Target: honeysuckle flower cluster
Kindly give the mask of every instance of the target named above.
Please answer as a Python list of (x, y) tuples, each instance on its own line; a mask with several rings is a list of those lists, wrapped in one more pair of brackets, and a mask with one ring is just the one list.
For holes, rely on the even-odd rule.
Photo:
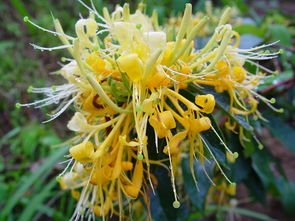
[[(277, 53), (260, 52), (266, 45), (246, 50), (239, 49), (239, 36), (227, 22), (230, 17), (230, 9), (226, 9), (220, 19), (215, 31), (205, 47), (197, 51), (194, 46), (194, 39), (206, 26), (209, 18), (205, 15), (194, 24), (192, 14), (192, 6), (187, 4), (178, 30), (171, 41), (167, 41), (167, 32), (158, 24), (156, 11), (151, 18), (144, 14), (142, 3), (134, 13), (130, 12), (129, 5), (117, 6), (112, 14), (104, 7), (103, 15), (81, 2), (89, 11), (89, 17), (79, 19), (75, 25), (76, 37), (65, 34), (59, 21), (54, 19), (55, 31), (41, 28), (25, 17), (25, 21), (59, 37), (63, 45), (47, 49), (33, 44), (36, 49), (44, 50), (67, 49), (71, 57), (61, 59), (65, 63), (59, 72), (67, 82), (66, 84), (45, 88), (30, 87), (28, 91), (34, 93), (44, 93), (47, 98), (28, 104), (18, 104), (18, 106), (35, 106), (39, 108), (51, 104), (60, 104), (46, 122), (58, 118), (71, 104), (75, 109), (75, 113), (67, 125), (68, 129), (75, 132), (76, 136), (69, 141), (68, 165), (58, 178), (61, 188), (71, 190), (73, 197), (77, 199), (77, 206), (72, 219), (95, 215), (105, 217), (113, 213), (124, 219), (126, 212), (125, 206), (141, 197), (148, 207), (150, 198), (148, 192), (155, 189), (158, 181), (151, 172), (151, 165), (166, 167), (170, 172), (174, 198), (173, 206), (177, 208), (181, 205), (177, 194), (176, 181), (180, 175), (177, 169), (183, 155), (188, 155), (192, 177), (197, 185), (193, 164), (196, 159), (200, 161), (207, 175), (204, 164), (206, 157), (212, 158), (226, 181), (222, 187), (231, 195), (235, 195), (235, 184), (227, 178), (217, 160), (202, 136), (203, 131), (212, 130), (225, 147), (224, 151), (229, 161), (234, 162), (238, 155), (230, 150), (215, 130), (208, 116), (215, 110), (215, 99), (212, 94), (196, 95), (194, 102), (188, 99), (179, 92), (190, 84), (202, 88), (202, 85), (212, 85), (217, 92), (227, 91), (230, 97), (230, 111), (234, 114), (261, 116), (257, 109), (259, 98), (271, 106), (272, 101), (258, 95), (254, 90), (265, 75), (259, 71), (255, 74), (249, 73), (243, 66), (247, 62), (267, 70), (253, 61), (273, 58)], [(164, 152), (167, 156), (166, 160), (157, 160), (149, 159), (150, 148), (155, 148), (156, 152)], [(164, 149), (159, 149), (158, 139), (163, 139), (166, 143)], [(148, 136), (155, 136), (155, 144), (148, 144)], [(150, 124), (155, 134), (147, 134), (147, 128)], [(228, 127), (234, 130), (234, 123), (229, 122)]]

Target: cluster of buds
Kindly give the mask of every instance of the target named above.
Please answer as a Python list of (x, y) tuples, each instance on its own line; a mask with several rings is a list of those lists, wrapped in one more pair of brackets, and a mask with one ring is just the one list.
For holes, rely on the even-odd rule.
[[(140, 197), (149, 206), (148, 190), (156, 188), (157, 180), (151, 171), (151, 165), (163, 166), (169, 170), (174, 197), (173, 206), (177, 209), (180, 205), (175, 181), (182, 175), (176, 172), (183, 155), (189, 155), (191, 174), (197, 184), (193, 164), (196, 159), (204, 166), (205, 156), (212, 158), (227, 182), (226, 186), (231, 194), (235, 194), (235, 185), (225, 175), (217, 160), (200, 133), (211, 129), (225, 147), (224, 151), (228, 159), (233, 162), (238, 156), (229, 149), (215, 130), (208, 116), (215, 110), (215, 97), (211, 94), (197, 95), (193, 101), (179, 93), (191, 83), (200, 88), (204, 85), (212, 85), (217, 92), (227, 91), (230, 97), (230, 111), (234, 114), (261, 116), (257, 110), (258, 98), (270, 105), (271, 101), (257, 95), (254, 89), (265, 75), (259, 72), (255, 75), (250, 73), (243, 67), (246, 61), (258, 66), (253, 60), (270, 59), (278, 54), (257, 52), (268, 45), (245, 50), (239, 49), (239, 34), (232, 30), (231, 24), (226, 24), (230, 18), (230, 8), (226, 9), (220, 18), (212, 36), (203, 49), (195, 50), (194, 39), (206, 26), (210, 18), (205, 16), (194, 23), (191, 4), (186, 4), (185, 12), (175, 35), (168, 42), (166, 29), (159, 26), (156, 10), (150, 18), (143, 13), (144, 6), (140, 5), (132, 15), (128, 4), (118, 6), (111, 15), (105, 7), (101, 16), (94, 7), (91, 8), (82, 3), (90, 12), (89, 17), (79, 19), (75, 26), (76, 37), (65, 34), (58, 19), (54, 19), (55, 31), (47, 30), (36, 25), (26, 17), (25, 21), (59, 37), (63, 45), (51, 48), (46, 48), (34, 45), (36, 49), (44, 50), (67, 49), (71, 57), (61, 59), (65, 64), (58, 72), (67, 80), (67, 84), (46, 88), (29, 87), (29, 92), (46, 94), (47, 98), (27, 104), (18, 104), (18, 106), (32, 106), (41, 107), (56, 103), (61, 103), (48, 121), (58, 118), (71, 104), (75, 109), (75, 114), (66, 126), (77, 135), (69, 141), (68, 165), (58, 178), (62, 189), (70, 189), (74, 198), (78, 200), (76, 209), (72, 218), (94, 214), (103, 217), (113, 213), (123, 218), (125, 205)], [(150, 148), (155, 148), (157, 153), (164, 152), (168, 159), (160, 160), (149, 159)], [(155, 144), (148, 143), (148, 136), (154, 136)], [(164, 140), (165, 147), (159, 148), (158, 139)], [(147, 134), (147, 127), (153, 128), (154, 134)]]
[[(209, 37), (214, 33), (215, 29), (219, 23), (219, 21), (223, 13), (223, 9), (222, 8), (214, 7), (212, 5), (212, 1), (210, 0), (206, 0), (204, 6), (204, 11), (198, 10), (200, 11), (198, 11), (192, 15), (192, 23), (194, 24), (198, 24), (204, 16), (208, 16), (210, 19), (206, 25), (198, 32), (196, 37), (205, 38)], [(179, 16), (177, 17), (173, 17), (169, 18), (166, 25), (165, 26), (168, 41), (173, 40), (175, 35), (179, 30), (180, 26), (182, 22), (182, 18), (183, 17)], [(230, 12), (229, 19), (227, 22), (230, 23), (233, 28), (238, 27), (241, 23), (242, 25), (242, 19), (239, 15), (239, 11), (236, 7), (232, 7)]]

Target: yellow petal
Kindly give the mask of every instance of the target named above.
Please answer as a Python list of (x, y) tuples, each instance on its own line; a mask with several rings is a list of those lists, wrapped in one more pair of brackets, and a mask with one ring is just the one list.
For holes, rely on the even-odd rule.
[(133, 169), (133, 163), (128, 161), (123, 161), (122, 164), (122, 168), (124, 171), (128, 171)]
[(107, 165), (104, 166), (100, 168), (95, 168), (90, 180), (90, 183), (94, 185), (102, 185), (108, 183), (111, 179), (111, 177), (113, 169), (111, 166)]
[(128, 185), (126, 186), (125, 187), (125, 191), (128, 196), (133, 198), (137, 198), (140, 190), (139, 188), (133, 185)]
[(98, 205), (94, 206), (93, 211), (96, 216), (106, 216), (109, 212), (110, 211), (112, 202), (111, 201), (109, 197), (108, 197), (104, 203), (103, 203), (102, 207)]
[(164, 71), (159, 70), (155, 70), (151, 76), (147, 81), (147, 83), (146, 83), (149, 88), (159, 88), (161, 86), (168, 86), (171, 80), (162, 72)]
[(117, 59), (117, 61), (120, 71), (127, 73), (127, 74), (131, 81), (136, 82), (140, 81), (142, 78), (143, 72), (142, 67), (142, 63), (137, 54), (133, 53), (132, 54), (124, 55), (123, 55)]
[(232, 69), (233, 79), (234, 80), (238, 82), (241, 82), (245, 80), (247, 73), (245, 69), (241, 67), (237, 66), (236, 66)]
[(91, 67), (98, 73), (104, 73), (105, 69), (105, 61), (102, 59), (98, 57), (98, 53), (93, 53), (88, 56), (87, 56), (86, 60), (87, 64)]
[(61, 178), (59, 181), (60, 185), (61, 185), (61, 189), (66, 189), (73, 188), (77, 183), (77, 179), (78, 181), (79, 175), (77, 173), (73, 172), (69, 172), (67, 173), (62, 177)]
[[(187, 131), (182, 132), (178, 133), (171, 138), (169, 142), (170, 153), (173, 157), (173, 155), (177, 155), (179, 153), (180, 149), (180, 145), (182, 141), (186, 136), (187, 135)], [(166, 154), (168, 154), (168, 146), (166, 146), (163, 151)]]
[(143, 33), (143, 38), (145, 42), (148, 46), (151, 52), (153, 52), (158, 49), (164, 49), (166, 45), (166, 33), (162, 32), (158, 32), (152, 31), (151, 32), (147, 32)]
[(218, 71), (219, 75), (222, 77), (224, 77), (228, 74), (229, 70), (227, 63), (223, 60), (221, 60), (217, 62), (215, 66), (215, 67)]
[(69, 151), (72, 157), (77, 161), (81, 163), (87, 163), (92, 161), (92, 159), (91, 158), (94, 152), (94, 146), (91, 141), (87, 141), (77, 145), (70, 148)]
[(150, 117), (149, 122), (151, 125), (156, 131), (159, 138), (162, 138), (167, 136), (169, 132), (169, 130), (176, 127), (176, 123), (171, 111), (164, 111), (157, 115), (154, 115)]
[(194, 132), (199, 133), (203, 131), (208, 130), (211, 126), (211, 122), (209, 118), (207, 117), (200, 117), (202, 118), (192, 120), (191, 122), (191, 126), (190, 129)]
[(80, 197), (80, 192), (76, 190), (71, 190), (71, 194), (74, 199), (78, 200)]
[(201, 109), (200, 111), (208, 114), (212, 113), (214, 109), (215, 105), (215, 99), (213, 95), (209, 94), (205, 95), (200, 95), (196, 96), (195, 101), (195, 102)]

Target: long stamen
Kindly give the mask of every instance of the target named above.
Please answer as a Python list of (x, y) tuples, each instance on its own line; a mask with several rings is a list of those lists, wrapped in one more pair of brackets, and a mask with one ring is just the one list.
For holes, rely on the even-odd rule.
[(174, 173), (173, 169), (171, 156), (169, 142), (167, 138), (166, 139), (167, 147), (169, 159), (170, 167), (171, 179), (172, 185), (174, 196), (175, 201), (173, 203), (173, 207), (175, 208), (179, 208), (180, 206), (180, 202), (178, 200), (176, 189), (175, 180)]
[(37, 49), (43, 51), (45, 50), (50, 51), (62, 49), (68, 48), (72, 48), (74, 46), (72, 45), (64, 45), (52, 47), (44, 47), (36, 45), (31, 43), (31, 47), (32, 45), (34, 49)]
[(236, 152), (233, 153), (228, 147), (223, 140), (219, 135), (217, 131), (216, 131), (212, 125), (213, 124), (209, 124), (211, 125), (211, 128), (214, 132), (220, 141), (228, 152), (236, 158), (238, 157), (238, 153)]
[(28, 22), (37, 28), (43, 31), (53, 34), (53, 35), (64, 36), (69, 39), (71, 40), (75, 39), (73, 37), (59, 33), (48, 29), (42, 27), (36, 24), (29, 19), (28, 16), (25, 16), (24, 19), (25, 22)]
[(232, 183), (228, 178), (221, 167), (216, 158), (209, 147), (206, 142), (202, 137), (201, 135), (201, 138), (203, 142), (205, 145), (205, 146), (208, 150), (215, 162), (220, 171), (228, 182), (231, 184), (232, 184)]

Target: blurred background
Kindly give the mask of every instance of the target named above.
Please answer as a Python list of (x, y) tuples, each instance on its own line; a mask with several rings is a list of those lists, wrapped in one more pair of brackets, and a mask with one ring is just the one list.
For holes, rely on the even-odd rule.
[[(34, 50), (30, 43), (48, 47), (60, 45), (58, 38), (35, 28), (31, 24), (23, 22), (23, 17), (28, 16), (37, 24), (50, 30), (54, 30), (52, 15), (60, 20), (66, 33), (74, 34), (74, 25), (80, 15), (86, 17), (89, 13), (77, 0), (60, 0), (1, 0), (0, 5), (0, 124), (0, 215), (4, 220), (68, 220), (72, 214), (76, 203), (69, 192), (61, 192), (55, 178), (65, 165), (57, 162), (62, 161), (62, 156), (66, 153), (65, 149), (53, 149), (54, 145), (62, 143), (71, 135), (65, 125), (72, 115), (71, 109), (52, 122), (44, 124), (40, 123), (47, 118), (46, 114), (51, 109), (15, 108), (16, 103), (28, 103), (40, 98), (33, 94), (28, 94), (27, 90), (30, 85), (37, 87), (49, 86), (55, 83), (62, 83), (62, 78), (51, 73), (59, 69), (61, 56), (68, 56), (66, 50), (59, 50), (52, 52)], [(265, 197), (266, 201), (260, 203), (250, 199), (248, 190), (243, 184), (239, 188), (237, 198), (242, 201), (241, 207), (259, 214), (265, 214), (277, 220), (294, 220), (295, 202), (295, 157), (294, 104), (295, 30), (295, 1), (271, 0), (255, 0), (251, 1), (241, 0), (212, 1), (214, 7), (222, 8), (228, 5), (234, 6), (242, 20), (242, 24), (236, 29), (244, 37), (241, 43), (250, 46), (281, 40), (275, 47), (284, 49), (284, 54), (269, 63), (263, 64), (279, 70), (280, 74), (276, 77), (271, 78), (258, 90), (266, 96), (276, 97), (280, 106), (285, 108), (285, 112), (281, 115), (265, 112), (269, 117), (270, 123), (261, 128), (259, 135), (265, 146), (268, 154), (256, 172), (262, 181), (252, 188), (257, 191), (257, 196)], [(145, 0), (141, 1), (128, 1), (134, 10), (138, 2), (147, 3), (147, 13), (151, 13), (153, 9), (158, 9), (160, 23), (163, 23), (168, 16), (180, 14), (183, 10), (186, 2), (192, 2), (195, 12), (204, 10), (205, 0), (194, 1), (174, 0)], [(116, 4), (122, 4), (126, 1), (119, 1), (93, 0), (99, 12), (105, 6), (112, 10)], [(266, 196), (259, 195), (260, 187), (268, 190)], [(241, 213), (240, 220), (258, 220), (255, 218), (248, 218)], [(198, 220), (193, 214), (182, 220)], [(218, 218), (209, 217), (213, 220)]]

